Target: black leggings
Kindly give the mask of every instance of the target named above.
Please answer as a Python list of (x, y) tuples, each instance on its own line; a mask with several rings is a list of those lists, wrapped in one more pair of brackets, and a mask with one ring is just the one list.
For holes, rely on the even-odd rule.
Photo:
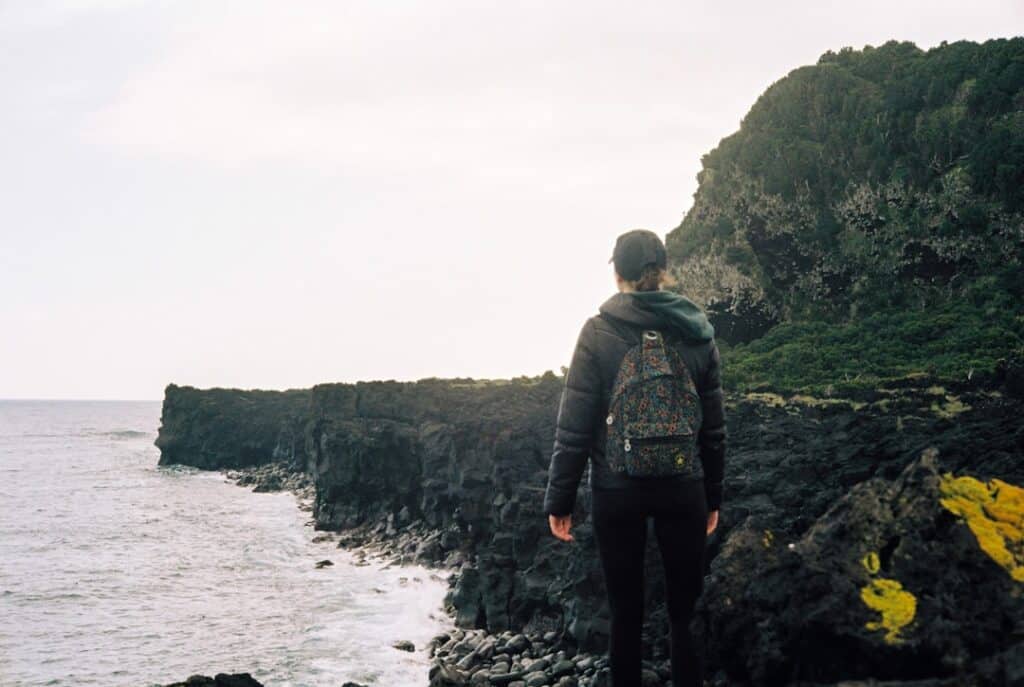
[(655, 532), (665, 572), (667, 604), (671, 627), (671, 654), (673, 687), (701, 687), (703, 665), (694, 645), (689, 626), (696, 602), (702, 591), (707, 518), (707, 507), (702, 480), (692, 480), (677, 484), (656, 483), (621, 489), (593, 489), (592, 500), (593, 526), (605, 579), (611, 614), (609, 660), (613, 687), (641, 687), (642, 643), (641, 633), (644, 616), (644, 559), (647, 529), (647, 516), (653, 516)]

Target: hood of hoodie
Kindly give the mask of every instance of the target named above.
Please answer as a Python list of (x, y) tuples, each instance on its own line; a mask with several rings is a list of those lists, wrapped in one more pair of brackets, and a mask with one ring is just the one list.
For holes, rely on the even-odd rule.
[(617, 293), (606, 300), (598, 309), (601, 313), (638, 326), (653, 329), (671, 328), (680, 333), (685, 339), (695, 341), (706, 341), (713, 338), (714, 330), (705, 313), (691, 300), (672, 291), (659, 290), (621, 293)]

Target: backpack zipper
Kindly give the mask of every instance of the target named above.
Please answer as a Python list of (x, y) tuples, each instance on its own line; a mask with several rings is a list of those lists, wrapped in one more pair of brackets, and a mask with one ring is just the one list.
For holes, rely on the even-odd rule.
[[(637, 440), (644, 444), (677, 443), (682, 437), (692, 436), (692, 434), (678, 434), (674, 435), (670, 435), (655, 437), (637, 438)], [(633, 437), (626, 435), (624, 438), (623, 450), (630, 453), (632, 449), (631, 440)]]

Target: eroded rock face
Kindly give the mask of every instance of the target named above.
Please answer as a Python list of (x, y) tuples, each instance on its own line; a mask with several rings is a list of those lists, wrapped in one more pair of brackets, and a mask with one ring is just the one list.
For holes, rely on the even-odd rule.
[(559, 581), (550, 567), (550, 556), (565, 557), (569, 552), (555, 548), (541, 510), (562, 380), (550, 374), (532, 382), (501, 383), (426, 381), (415, 384), (379, 383), (316, 386), (312, 393), (311, 420), (306, 431), (307, 467), (317, 486), (316, 515), (318, 527), (337, 529), (381, 521), (392, 531), (412, 521), (422, 521), (441, 534), (423, 543), (422, 554), (438, 561), (455, 548), (466, 551), (469, 558), (450, 596), (460, 624), (500, 631), (513, 627), (547, 623), (547, 630), (562, 623), (562, 609), (554, 595)]
[(272, 391), (228, 389), (196, 389), (192, 387), (169, 384), (165, 390), (159, 433), (155, 443), (161, 452), (160, 465), (181, 464), (207, 469), (239, 468), (256, 466), (275, 461), (294, 461), (303, 457), (304, 434), (303, 429), (308, 418), (311, 393), (307, 390)]
[[(896, 679), (953, 677), (963, 666), (990, 676), (1021, 669), (1012, 647), (1021, 641), (1020, 585), (977, 544), (969, 526), (939, 502), (934, 480), (945, 472), (1024, 486), (1024, 424), (1020, 423), (1021, 403), (1012, 396), (976, 388), (940, 388), (922, 378), (846, 401), (755, 394), (729, 397), (727, 409), (730, 434), (723, 509), (718, 531), (709, 539), (708, 573), (694, 628), (703, 633), (709, 677), (717, 672), (731, 684), (785, 684), (798, 678), (822, 682), (861, 677)], [(368, 528), (397, 543), (409, 561), (457, 565), (448, 601), (460, 627), (545, 635), (584, 652), (603, 653), (607, 647), (608, 610), (590, 519), (590, 491), (584, 483), (578, 498), (571, 545), (551, 537), (541, 506), (562, 379), (552, 377), (502, 384), (449, 381), (317, 386), (310, 392), (297, 460), (315, 481), (317, 527), (328, 530)], [(220, 455), (235, 461), (236, 424), (225, 422), (240, 402), (230, 398), (226, 411), (217, 409), (223, 393), (174, 393), (160, 436), (189, 437), (193, 446), (222, 446)], [(668, 630), (660, 559), (652, 536), (647, 537), (645, 658), (660, 661), (668, 657)], [(271, 427), (295, 426), (288, 404), (261, 416)], [(921, 459), (928, 447), (938, 449), (933, 458)]]

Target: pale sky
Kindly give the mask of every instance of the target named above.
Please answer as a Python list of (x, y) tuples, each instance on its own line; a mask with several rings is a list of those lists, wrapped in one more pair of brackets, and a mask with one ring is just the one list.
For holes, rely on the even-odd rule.
[(0, 0), (0, 398), (160, 399), (166, 384), (282, 389), (335, 381), (536, 375), (567, 364), (581, 324), (614, 289), (608, 258), (616, 235), (639, 226), (664, 234), (676, 225), (692, 202), (701, 156), (731, 132), (765, 87), (828, 50), (909, 39), (924, 49), (948, 40), (1008, 37), (1024, 33), (1024, 4), (1018, 0), (736, 2), (476, 1), (190, 2), (131, 0)]

